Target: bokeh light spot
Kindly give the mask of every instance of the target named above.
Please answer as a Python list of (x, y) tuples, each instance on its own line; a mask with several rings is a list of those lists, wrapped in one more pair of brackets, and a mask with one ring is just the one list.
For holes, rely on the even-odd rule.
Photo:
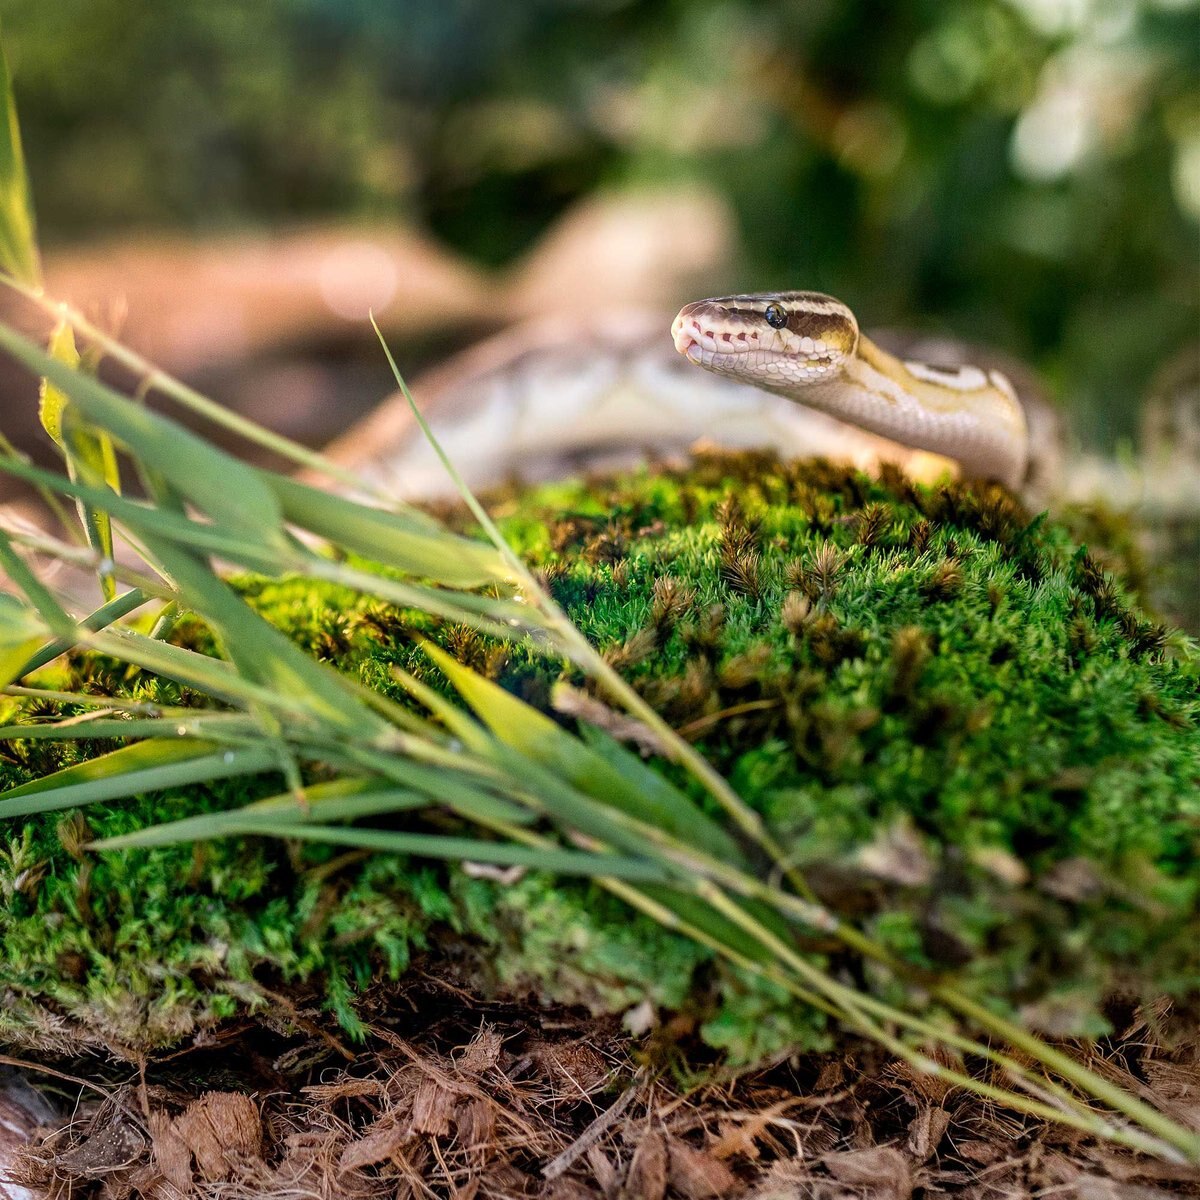
[(319, 286), (322, 297), (334, 314), (348, 320), (366, 319), (369, 311), (385, 309), (395, 296), (398, 284), (397, 272), (392, 259), (383, 248), (368, 240), (341, 245), (327, 256), (320, 268)]
[(1182, 141), (1176, 152), (1173, 164), (1172, 179), (1174, 191), (1181, 209), (1196, 220), (1200, 220), (1200, 131)]

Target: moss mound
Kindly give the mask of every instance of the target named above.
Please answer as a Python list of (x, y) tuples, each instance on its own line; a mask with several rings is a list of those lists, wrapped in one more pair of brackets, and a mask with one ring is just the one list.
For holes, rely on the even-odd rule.
[[(1118, 582), (1052, 523), (1026, 517), (1002, 491), (915, 487), (894, 473), (879, 481), (818, 463), (739, 455), (702, 457), (686, 470), (546, 486), (496, 499), (504, 530), (580, 626), (767, 819), (826, 899), (913, 962), (1005, 1003), (1050, 1032), (1099, 1032), (1111, 997), (1185, 996), (1200, 977), (1200, 659), (1135, 608)], [(91, 856), (81, 842), (203, 807), (228, 806), (279, 786), (274, 779), (103, 807), (0, 831), (1, 1037), (99, 1040), (122, 1050), (164, 1044), (304, 981), (354, 1030), (353, 995), (372, 978), (401, 975), (417, 951), (512, 988), (614, 1011), (642, 1000), (693, 1010), (709, 1042), (748, 1057), (788, 1042), (820, 1046), (824, 1024), (583, 884), (532, 876), (506, 883), (398, 858), (368, 858), (262, 840)], [(245, 595), (303, 644), (385, 691), (395, 662), (441, 685), (411, 640), (421, 630), (530, 701), (547, 708), (560, 669), (530, 652), (306, 582), (245, 580)], [(178, 689), (93, 658), (71, 662), (72, 686), (179, 701)], [(9, 786), (63, 765), (78, 750), (29, 741), (0, 747), (0, 785)], [(180, 636), (203, 641), (202, 628), (183, 625)]]

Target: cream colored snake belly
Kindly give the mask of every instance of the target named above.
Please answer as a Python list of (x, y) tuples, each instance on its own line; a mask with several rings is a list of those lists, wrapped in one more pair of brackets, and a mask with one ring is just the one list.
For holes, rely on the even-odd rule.
[(945, 367), (893, 357), (861, 333), (853, 313), (844, 303), (819, 292), (797, 291), (711, 298), (685, 305), (671, 327), (676, 349), (690, 361), (717, 374), (770, 391), (906, 445), (957, 459), (967, 475), (996, 480), (1014, 489), (1024, 482), (1029, 458), (1029, 436), (1025, 413), (1008, 379), (998, 371), (969, 366)]

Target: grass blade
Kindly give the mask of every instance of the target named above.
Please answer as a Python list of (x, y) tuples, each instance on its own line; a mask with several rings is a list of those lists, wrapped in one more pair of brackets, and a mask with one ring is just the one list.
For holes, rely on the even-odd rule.
[(122, 497), (107, 489), (93, 488), (18, 461), (0, 458), (0, 471), (103, 508), (121, 525), (142, 539), (155, 534), (179, 544), (265, 574), (279, 574), (292, 571), (333, 582), (394, 603), (460, 622), (499, 638), (509, 639), (543, 628), (539, 612), (528, 605), (491, 596), (408, 583), (316, 555), (289, 540), (277, 546), (246, 540), (239, 531), (190, 519), (183, 513)]
[(244, 714), (217, 711), (206, 713), (193, 709), (175, 710), (178, 715), (150, 717), (146, 719), (111, 717), (109, 709), (100, 709), (95, 716), (87, 714), (58, 721), (0, 726), (0, 741), (22, 740), (77, 741), (118, 738), (133, 739), (155, 738), (170, 739), (188, 737), (222, 744), (243, 745), (255, 739), (259, 732), (257, 724)]
[(48, 631), (46, 624), (33, 609), (6, 592), (0, 592), (0, 687), (4, 687), (21, 677), (25, 670), (29, 656), (46, 638)]
[(404, 789), (381, 787), (376, 779), (342, 779), (304, 789), (303, 799), (289, 791), (236, 809), (198, 815), (160, 824), (122, 836), (93, 843), (95, 849), (143, 848), (241, 835), (250, 832), (258, 834), (268, 825), (274, 836), (290, 836), (292, 827), (298, 823), (352, 819), (357, 816), (395, 812), (424, 807), (430, 803), (428, 797)]
[[(95, 433), (77, 419), (65, 393), (43, 376), (40, 384), (39, 415), (43, 427), (64, 455), (70, 478), (102, 482), (119, 492), (119, 475), (111, 439)], [(101, 556), (101, 563), (112, 563), (114, 550), (110, 518), (106, 512), (78, 501), (77, 505), (88, 543)], [(66, 321), (60, 321), (51, 336), (47, 350), (51, 356), (74, 370), (79, 370), (80, 357), (76, 348), (73, 329)], [(114, 600), (116, 584), (112, 570), (102, 566), (99, 572), (101, 587), (106, 600)]]
[(363, 736), (385, 732), (387, 725), (360, 700), (355, 690), (345, 683), (334, 669), (315, 661), (251, 608), (199, 558), (163, 539), (147, 538), (147, 546), (189, 599), (189, 603), (212, 627), (243, 676), (276, 693), (298, 700), (317, 719)]
[[(385, 853), (409, 854), (420, 857), (486, 862), (504, 866), (521, 866), (554, 873), (589, 876), (603, 875), (640, 882), (660, 882), (667, 878), (666, 871), (656, 862), (631, 856), (535, 847), (470, 838), (340, 826), (288, 824), (282, 836), (355, 847)], [(237, 833), (244, 835), (279, 836), (280, 831), (265, 820), (257, 823), (239, 823)], [(95, 849), (127, 848), (138, 833), (93, 843)]]
[(735, 842), (688, 799), (661, 779), (658, 786), (643, 791), (629, 785), (633, 769), (619, 770), (577, 738), (566, 732), (552, 719), (465, 666), (430, 642), (421, 642), (424, 649), (498, 740), (587, 795), (658, 827), (673, 836), (698, 846), (713, 856), (737, 863), (741, 857)]
[[(135, 587), (110, 601), (96, 610), (81, 622), (81, 628), (90, 632), (98, 632), (147, 603), (151, 598)], [(72, 648), (72, 644), (62, 640), (54, 640), (41, 647), (23, 666), (15, 678), (21, 678), (32, 673)]]
[(7, 326), (0, 325), (0, 346), (34, 372), (67, 395), (88, 423), (107, 432), (140, 460), (152, 466), (180, 494), (218, 523), (239, 532), (250, 541), (277, 548), (284, 540), (281, 510), (273, 492), (260, 479), (257, 471), (221, 451), (175, 423), (139, 405), (93, 377), (64, 365)]
[(431, 579), (452, 587), (473, 588), (512, 577), (501, 557), (490, 546), (409, 520), (405, 516), (366, 506), (319, 490), (272, 473), (262, 472), (259, 476), (275, 494), (287, 520), (346, 549), (416, 577)]
[(0, 528), (0, 565), (10, 578), (23, 592), (26, 598), (39, 615), (47, 631), (59, 639), (73, 643), (79, 637), (79, 631), (74, 621), (55, 597), (36, 576), (25, 561), (16, 553), (6, 532)]
[(0, 120), (0, 269), (20, 282), (33, 287), (41, 285), (41, 269), (36, 238), (36, 227), (10, 75), (0, 35), (0, 103), (5, 108)]
[(214, 743), (181, 738), (173, 741), (155, 740), (141, 742), (76, 765), (0, 794), (0, 819), (9, 819), (171, 788), (206, 783), (218, 779), (264, 772), (278, 766), (276, 755), (264, 749), (215, 749)]

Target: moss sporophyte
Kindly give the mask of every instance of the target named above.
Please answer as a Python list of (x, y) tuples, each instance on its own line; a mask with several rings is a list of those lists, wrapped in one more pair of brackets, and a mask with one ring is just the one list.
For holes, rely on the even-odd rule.
[[(703, 456), (685, 469), (542, 486), (496, 498), (503, 532), (605, 659), (733, 784), (825, 903), (929, 981), (948, 980), (1051, 1034), (1100, 1032), (1111, 996), (1194, 1000), (1199, 971), (1200, 675), (1186, 645), (1155, 624), (1059, 525), (1024, 514), (1002, 490), (915, 487), (894, 472), (879, 481), (827, 464), (744, 454)], [(416, 954), (456, 966), (474, 982), (617, 1011), (643, 1000), (695, 1013), (706, 1039), (744, 1060), (786, 1045), (821, 1047), (830, 1036), (826, 1017), (579, 879), (470, 871), (394, 854), (343, 854), (337, 847), (252, 837), (98, 854), (86, 844), (180, 815), (234, 807), (281, 789), (281, 777), (261, 775), (8, 824), (0, 850), (1, 1036), (13, 1041), (99, 1043), (127, 1052), (169, 1044), (240, 1009), (261, 1007), (280, 987), (318, 993), (349, 1030), (359, 1029), (355, 998), (373, 978), (402, 976)], [(572, 724), (606, 713), (584, 675), (520, 642), (504, 643), (422, 613), (385, 606), (334, 584), (243, 576), (238, 591), (300, 646), (387, 697), (406, 704), (397, 669), (444, 693), (447, 684), (417, 643), (427, 637), (515, 695)], [(59, 689), (188, 706), (188, 688), (95, 654), (72, 653), (50, 678)], [(23, 740), (0, 743), (0, 786), (14, 786), (120, 744), (102, 739), (77, 743)], [(815, 931), (800, 942), (812, 962), (835, 968), (845, 947)], [(6, 702), (7, 722), (78, 712), (68, 704)], [(185, 616), (171, 634), (179, 645), (212, 646), (208, 628)], [(867, 967), (861, 983), (885, 1001), (900, 998), (894, 977)], [(677, 767), (659, 765), (698, 800), (716, 808)], [(610, 730), (637, 739), (636, 721)]]

